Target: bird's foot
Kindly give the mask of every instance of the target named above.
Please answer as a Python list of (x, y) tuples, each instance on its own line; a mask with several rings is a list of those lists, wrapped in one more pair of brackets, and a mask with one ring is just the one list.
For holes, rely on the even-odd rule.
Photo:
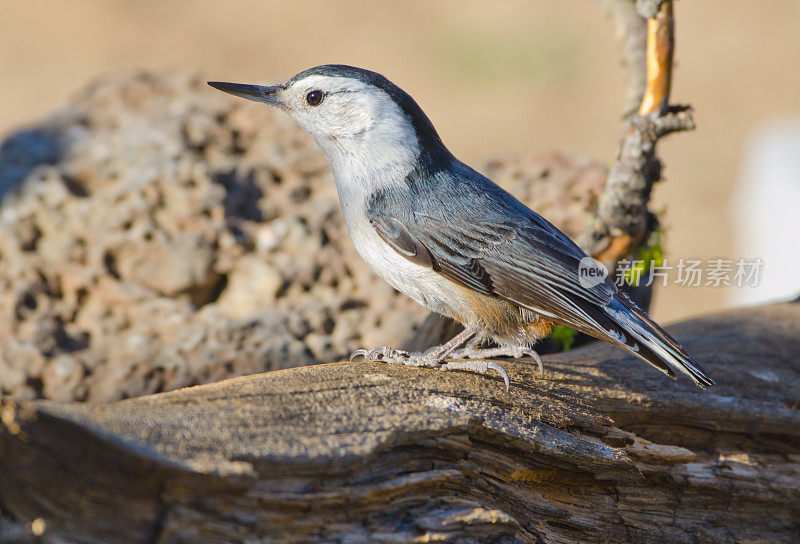
[(440, 364), (436, 357), (427, 354), (413, 353), (385, 346), (368, 349), (359, 349), (354, 351), (350, 357), (350, 361), (355, 360), (358, 356), (363, 356), (366, 361), (376, 361), (399, 364), (403, 364), (408, 366), (421, 367), (438, 368)]
[(503, 378), (507, 392), (510, 390), (510, 380), (508, 375), (504, 368), (497, 362), (489, 360), (481, 360), (471, 359), (469, 360), (448, 360), (440, 364), (439, 369), (444, 371), (451, 370), (458, 370), (475, 372), (481, 374), (485, 374), (490, 370), (494, 370)]
[(410, 353), (406, 351), (384, 346), (371, 349), (357, 349), (350, 355), (351, 362), (362, 355), (366, 361), (378, 361), (416, 367), (437, 368), (444, 371), (455, 370), (472, 371), (480, 374), (484, 374), (491, 370), (497, 371), (503, 379), (508, 392), (510, 385), (509, 376), (503, 367), (495, 361), (470, 359), (471, 360), (453, 360), (452, 354), (444, 360), (429, 349), (425, 354), (415, 353)]
[(531, 348), (520, 346), (504, 346), (492, 348), (484, 348), (473, 345), (468, 345), (449, 354), (448, 359), (490, 359), (498, 357), (504, 357), (519, 358), (525, 356), (529, 356), (536, 362), (539, 369), (539, 375), (543, 377), (543, 363), (538, 353)]

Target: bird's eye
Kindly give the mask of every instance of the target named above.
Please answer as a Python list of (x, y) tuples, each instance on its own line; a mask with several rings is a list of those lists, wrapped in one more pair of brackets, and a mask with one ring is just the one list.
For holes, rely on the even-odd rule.
[(306, 100), (309, 105), (313, 106), (317, 106), (323, 101), (324, 97), (324, 93), (319, 90), (313, 90), (308, 92), (306, 96)]

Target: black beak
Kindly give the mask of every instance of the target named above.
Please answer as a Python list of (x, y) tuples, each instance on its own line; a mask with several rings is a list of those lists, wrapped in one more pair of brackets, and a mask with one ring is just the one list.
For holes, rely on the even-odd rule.
[(274, 106), (283, 107), (283, 102), (275, 95), (282, 87), (263, 86), (222, 82), (206, 82), (216, 89), (232, 94), (239, 97), (255, 101), (263, 102)]

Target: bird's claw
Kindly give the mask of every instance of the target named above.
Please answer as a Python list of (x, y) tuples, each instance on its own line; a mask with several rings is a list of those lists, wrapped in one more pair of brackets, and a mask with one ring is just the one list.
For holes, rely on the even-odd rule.
[(487, 370), (494, 370), (500, 374), (504, 381), (507, 393), (510, 389), (510, 380), (508, 375), (504, 368), (499, 364), (493, 361), (487, 361)]
[(544, 366), (540, 356), (536, 351), (531, 348), (522, 348), (522, 355), (526, 355), (532, 358), (536, 363), (538, 367), (539, 373), (539, 378), (543, 377), (544, 373)]
[(362, 355), (366, 361), (369, 350), (365, 349), (358, 349), (354, 351), (350, 354), (349, 361), (352, 362), (357, 358)]
[(440, 370), (461, 370), (470, 371), (482, 374), (486, 373), (490, 370), (494, 370), (503, 378), (507, 392), (510, 390), (510, 382), (509, 375), (501, 365), (494, 361), (488, 360), (458, 360), (445, 362), (440, 366)]

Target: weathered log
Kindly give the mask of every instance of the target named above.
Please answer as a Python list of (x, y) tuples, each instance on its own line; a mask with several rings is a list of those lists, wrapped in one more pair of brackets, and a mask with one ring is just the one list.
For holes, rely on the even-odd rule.
[(0, 431), (0, 508), (23, 523), (39, 518), (37, 529), (56, 538), (87, 543), (164, 542), (560, 542), (798, 542), (800, 527), (800, 303), (785, 303), (717, 315), (672, 326), (671, 330), (717, 380), (718, 386), (703, 392), (686, 380), (675, 383), (613, 347), (597, 344), (545, 358), (545, 376), (539, 377), (535, 365), (507, 362), (513, 385), (508, 393), (498, 377), (369, 363), (339, 363), (289, 369), (108, 404), (61, 404), (48, 401), (4, 403)]

